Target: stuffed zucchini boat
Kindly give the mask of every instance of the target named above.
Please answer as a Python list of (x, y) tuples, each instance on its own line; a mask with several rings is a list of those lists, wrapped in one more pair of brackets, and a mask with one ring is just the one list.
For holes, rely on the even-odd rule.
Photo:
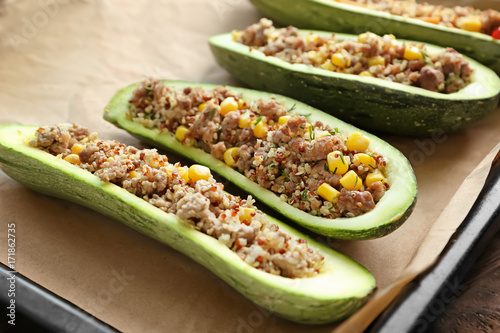
[[(374, 1), (370, 4), (356, 4), (361, 1), (309, 0), (250, 0), (254, 5), (267, 16), (285, 25), (292, 25), (305, 29), (314, 29), (358, 34), (367, 31), (379, 34), (393, 33), (399, 38), (417, 40), (446, 47), (452, 47), (458, 51), (473, 58), (491, 68), (500, 75), (500, 12), (492, 10), (480, 12), (470, 7), (447, 9), (437, 6), (420, 10), (420, 16), (416, 8), (410, 8), (411, 14), (404, 11), (405, 2), (398, 2), (397, 6), (384, 6), (384, 1)], [(420, 6), (414, 2), (408, 2), (410, 7)]]
[(120, 89), (105, 108), (104, 118), (154, 146), (161, 146), (207, 166), (289, 219), (317, 233), (344, 239), (367, 239), (381, 237), (395, 230), (409, 217), (415, 203), (417, 191), (415, 178), (409, 162), (399, 151), (383, 141), (318, 110), (288, 98), (252, 90), (178, 81), (148, 80)]
[(198, 164), (188, 168), (177, 164), (170, 164), (166, 156), (158, 154), (155, 149), (140, 150), (114, 141), (98, 139), (97, 134), (75, 124), (40, 127), (17, 125), (0, 125), (0, 166), (7, 175), (37, 191), (80, 204), (117, 219), (129, 227), (164, 243), (185, 254), (209, 269), (245, 296), (259, 305), (295, 322), (317, 324), (331, 322), (347, 317), (362, 305), (375, 287), (374, 277), (359, 264), (262, 213), (254, 206), (251, 197), (245, 200), (223, 192), (223, 185), (214, 181), (209, 169)]
[(392, 35), (380, 36), (370, 33), (354, 36), (311, 31), (301, 31), (292, 27), (281, 29), (274, 28), (271, 21), (264, 19), (242, 31), (215, 36), (210, 39), (211, 50), (220, 65), (251, 87), (278, 93), (296, 98), (351, 123), (366, 129), (404, 135), (429, 135), (434, 131), (454, 132), (483, 117), (496, 108), (500, 95), (500, 78), (491, 70), (471, 59), (459, 54), (452, 49), (446, 49), (414, 42), (398, 41)]

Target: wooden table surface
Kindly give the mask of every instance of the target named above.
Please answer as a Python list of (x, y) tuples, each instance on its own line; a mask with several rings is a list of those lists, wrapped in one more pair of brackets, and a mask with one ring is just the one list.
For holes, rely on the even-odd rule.
[(448, 305), (444, 313), (436, 322), (431, 331), (433, 333), (445, 333), (449, 332), (458, 333), (468, 333), (483, 332), (481, 333), (500, 332), (500, 233), (497, 233), (489, 243), (482, 253), (480, 257), (474, 265), (462, 285), (463, 291), (457, 298)]

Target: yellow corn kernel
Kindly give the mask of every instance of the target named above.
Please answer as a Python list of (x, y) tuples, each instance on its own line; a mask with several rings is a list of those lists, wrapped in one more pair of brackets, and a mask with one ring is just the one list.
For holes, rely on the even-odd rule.
[(365, 42), (367, 37), (367, 33), (363, 33), (364, 34), (360, 34), (358, 37), (358, 41), (359, 43), (363, 43)]
[(370, 143), (370, 142), (369, 138), (362, 134), (358, 132), (355, 132), (350, 135), (349, 136), (346, 143), (348, 149), (352, 151), (365, 151), (368, 147)]
[(177, 139), (181, 142), (184, 140), (185, 136), (189, 131), (190, 130), (186, 127), (182, 125), (176, 129), (176, 131), (175, 135)]
[(346, 61), (346, 67), (350, 67), (351, 65), (351, 54), (347, 51), (343, 49), (342, 52), (344, 54)]
[(234, 148), (230, 148), (225, 151), (223, 157), (225, 162), (228, 166), (233, 167), (235, 164), (235, 160), (233, 159), (239, 155), (239, 148), (237, 147), (232, 147)]
[(375, 159), (371, 156), (367, 154), (361, 153), (359, 153), (355, 155), (353, 159), (353, 164), (357, 166), (358, 166), (361, 164), (363, 164), (367, 166), (371, 169), (374, 170), (376, 167), (376, 163)]
[(326, 57), (324, 54), (316, 52), (317, 51), (310, 51), (309, 50), (308, 55), (312, 61), (319, 64), (323, 63), (326, 59)]
[(482, 26), (481, 22), (479, 18), (465, 18), (457, 22), (458, 27), (464, 30), (472, 32), (480, 32)]
[(363, 72), (359, 73), (359, 76), (368, 77), (373, 77), (373, 74), (369, 73), (371, 72), (365, 71), (361, 71)]
[(385, 179), (384, 175), (382, 173), (379, 169), (375, 169), (374, 171), (367, 174), (365, 182), (367, 187), (369, 187), (374, 183), (378, 181), (384, 181)]
[(351, 171), (347, 172), (340, 180), (341, 185), (348, 190), (358, 190), (360, 189), (362, 185), (362, 181), (358, 176), (352, 169)]
[(373, 66), (382, 65), (380, 66), (385, 66), (385, 59), (381, 56), (376, 56), (368, 59), (368, 64), (370, 67)]
[(347, 158), (339, 151), (333, 151), (327, 155), (327, 159), (328, 167), (331, 173), (338, 174), (344, 174), (348, 171), (349, 167), (349, 164)]
[(305, 130), (310, 136), (312, 132), (312, 137), (310, 137), (311, 140), (316, 137), (316, 132), (315, 134), (314, 128), (310, 123), (306, 122), (306, 128)]
[(333, 54), (331, 58), (331, 61), (333, 65), (344, 68), (345, 67), (349, 67), (351, 64), (351, 60), (349, 55), (345, 53), (341, 52), (336, 52), (338, 53)]
[(93, 132), (88, 136), (89, 140), (90, 141), (94, 141), (98, 139), (98, 134), (97, 132)]
[(132, 178), (136, 178), (138, 175), (136, 171), (130, 171), (129, 173), (129, 177)]
[(188, 175), (190, 180), (194, 182), (201, 180), (208, 180), (211, 175), (210, 169), (204, 166), (196, 164), (195, 164), (190, 167), (189, 166)]
[(277, 39), (278, 35), (279, 37), (279, 31), (276, 31), (269, 33), (267, 37), (268, 41), (270, 40), (274, 40)]
[(238, 102), (238, 109), (240, 109), (240, 110), (245, 108), (247, 107), (246, 103), (243, 99), (239, 99)]
[(85, 149), (85, 145), (79, 144), (75, 144), (72, 146), (71, 153), (74, 154), (78, 154)]
[(338, 197), (340, 196), (340, 192), (331, 186), (327, 183), (323, 183), (318, 189), (317, 192), (319, 196), (328, 201), (333, 202), (337, 201)]
[(220, 105), (221, 109), (220, 113), (221, 113), (222, 116), (225, 116), (229, 112), (238, 110), (238, 102), (233, 98), (235, 97), (228, 97), (222, 101)]
[(78, 155), (74, 154), (70, 154), (64, 158), (64, 160), (72, 164), (79, 164), (81, 163)]
[(329, 61), (327, 62), (326, 62), (320, 66), (321, 68), (325, 70), (334, 71), (335, 69), (335, 68), (331, 62)]
[(286, 124), (291, 117), (292, 116), (281, 116), (280, 118), (279, 116), (278, 123), (279, 125), (283, 125)]
[(423, 58), (423, 56), (420, 50), (417, 46), (407, 45), (404, 52), (404, 58), (407, 60), (422, 60)]
[(250, 222), (253, 216), (251, 215), (255, 215), (256, 211), (256, 209), (254, 208), (242, 207), (244, 208), (240, 208), (239, 213), (239, 217), (240, 221), (246, 220)]
[(185, 168), (182, 168), (182, 167), (178, 169), (178, 172), (177, 172), (180, 177), (187, 182), (188, 182), (190, 178), (188, 173)]
[(286, 180), (286, 177), (285, 176), (281, 176), (275, 179), (275, 183), (278, 183), (283, 182), (283, 184)]
[(242, 114), (239, 120), (239, 127), (242, 128), (250, 127), (252, 122), (250, 117), (250, 113), (249, 112), (245, 112), (247, 113)]
[(198, 110), (199, 112), (203, 112), (206, 108), (206, 103), (202, 103), (198, 106)]
[(327, 136), (331, 136), (330, 132), (326, 131), (319, 131), (321, 132), (316, 132), (316, 138), (321, 138)]
[(311, 35), (306, 36), (306, 42), (311, 43), (315, 42), (316, 43), (320, 42), (319, 41), (319, 37), (318, 36), (314, 34), (309, 34)]
[(267, 136), (268, 130), (267, 124), (265, 120), (263, 119), (262, 119), (254, 126), (253, 131), (255, 137), (259, 138), (263, 138)]
[(233, 30), (232, 33), (232, 39), (233, 41), (237, 41), (239, 37), (240, 37), (242, 33), (241, 31)]

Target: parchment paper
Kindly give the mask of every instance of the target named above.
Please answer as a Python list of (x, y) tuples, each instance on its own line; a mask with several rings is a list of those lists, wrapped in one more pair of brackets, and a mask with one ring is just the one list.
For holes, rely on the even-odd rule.
[[(402, 151), (413, 164), (419, 185), (419, 199), (413, 215), (399, 230), (381, 239), (357, 242), (317, 238), (366, 266), (376, 276), (378, 289), (369, 303), (359, 312), (341, 325), (303, 326), (281, 319), (255, 306), (210, 272), (176, 251), (123, 226), (119, 222), (79, 206), (32, 192), (0, 172), (0, 262), (7, 262), (7, 224), (15, 221), (17, 240), (17, 271), (118, 329), (127, 332), (216, 332), (325, 332), (333, 331), (353, 332), (362, 330), (390, 303), (406, 283), (433, 263), (470, 208), (482, 187), (500, 140), (500, 114), (498, 110), (483, 121), (458, 134), (422, 139), (381, 136)], [(121, 87), (149, 76), (225, 84), (242, 85), (215, 64), (206, 41), (211, 35), (245, 27), (259, 19), (260, 15), (247, 1), (242, 0), (100, 1), (47, 0), (38, 2), (24, 1), (4, 1), (0, 7), (0, 122), (41, 125), (75, 121), (100, 132), (102, 137), (140, 146), (138, 141), (102, 120), (102, 110), (115, 91)]]

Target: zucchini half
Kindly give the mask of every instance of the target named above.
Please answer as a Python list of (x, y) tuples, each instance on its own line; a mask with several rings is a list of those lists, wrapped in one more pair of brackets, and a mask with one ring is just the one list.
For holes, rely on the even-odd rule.
[[(381, 79), (356, 75), (333, 72), (302, 64), (292, 64), (233, 41), (230, 33), (215, 36), (210, 39), (210, 47), (218, 63), (240, 80), (256, 89), (274, 92), (295, 98), (355, 125), (370, 130), (403, 135), (427, 136), (436, 131), (445, 132), (455, 132), (484, 117), (497, 107), (500, 96), (500, 79), (493, 71), (471, 59), (467, 58), (475, 72), (473, 82), (456, 93), (444, 94)], [(439, 52), (442, 48), (427, 44), (428, 52)], [(353, 35), (335, 34), (340, 39), (353, 39)], [(314, 32), (326, 37), (332, 34), (327, 32)], [(301, 34), (308, 34), (312, 31), (302, 30)]]
[(447, 47), (453, 47), (458, 51), (475, 59), (492, 69), (500, 75), (500, 41), (488, 35), (476, 32), (470, 32), (460, 29), (447, 27), (401, 16), (341, 3), (331, 0), (250, 0), (258, 9), (268, 17), (286, 25), (293, 25), (299, 28), (324, 30), (358, 34), (369, 31), (379, 34), (393, 34), (400, 38), (413, 39)]
[[(309, 214), (284, 202), (273, 192), (263, 188), (240, 173), (201, 149), (182, 145), (176, 138), (174, 134), (165, 130), (149, 129), (127, 117), (128, 105), (134, 90), (141, 83), (136, 83), (124, 88), (120, 89), (105, 108), (104, 116), (106, 120), (127, 131), (138, 138), (154, 146), (158, 146), (171, 150), (196, 162), (207, 166), (247, 192), (291, 220), (302, 226), (319, 234), (344, 239), (368, 239), (381, 237), (390, 233), (399, 227), (410, 215), (416, 202), (417, 188), (415, 176), (408, 160), (396, 149), (384, 141), (307, 105), (285, 97), (259, 91), (230, 87), (241, 94), (245, 101), (256, 100), (260, 98), (269, 99), (273, 97), (288, 109), (294, 108), (295, 113), (307, 115), (308, 122), (312, 123), (319, 121), (329, 125), (333, 128), (338, 127), (340, 132), (346, 131), (350, 132), (359, 131), (368, 136), (371, 140), (369, 149), (383, 155), (387, 162), (385, 173), (391, 187), (373, 210), (357, 217), (347, 218), (327, 219)], [(164, 81), (166, 86), (180, 88), (200, 86), (212, 90), (217, 85), (202, 84), (179, 81)]]
[(362, 306), (375, 287), (374, 277), (364, 267), (345, 256), (313, 240), (284, 224), (270, 217), (269, 221), (276, 224), (286, 232), (296, 237), (306, 239), (310, 248), (318, 250), (326, 258), (319, 274), (311, 278), (291, 279), (270, 274), (254, 268), (247, 264), (233, 252), (216, 239), (196, 230), (182, 221), (175, 215), (166, 213), (115, 184), (105, 182), (89, 172), (56, 157), (37, 148), (30, 147), (27, 142), (33, 137), (38, 127), (6, 124), (0, 126), (0, 167), (9, 176), (30, 188), (42, 193), (74, 202), (93, 209), (108, 216), (115, 218), (126, 225), (187, 255), (213, 272), (246, 297), (261, 306), (279, 315), (296, 322), (315, 324), (327, 323), (345, 318)]

